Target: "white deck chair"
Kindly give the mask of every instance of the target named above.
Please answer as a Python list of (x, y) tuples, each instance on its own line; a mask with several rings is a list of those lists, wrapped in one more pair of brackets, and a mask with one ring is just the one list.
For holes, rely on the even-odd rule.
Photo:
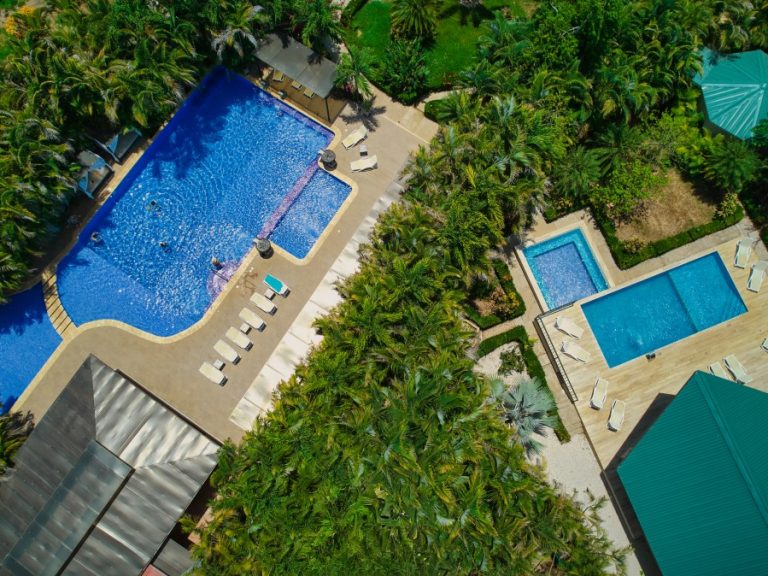
[(266, 325), (265, 321), (261, 318), (258, 315), (248, 308), (244, 308), (239, 312), (239, 317), (246, 323), (252, 327), (257, 330), (263, 330)]
[(214, 350), (224, 358), (224, 359), (232, 364), (236, 364), (240, 361), (240, 357), (236, 351), (224, 340), (218, 340), (214, 346)]
[(350, 166), (352, 172), (358, 172), (373, 169), (378, 167), (377, 156), (373, 154), (373, 156), (364, 157), (358, 160), (351, 162)]
[(720, 362), (715, 362), (709, 365), (709, 370), (713, 375), (723, 379), (730, 380), (728, 375)]
[(736, 355), (728, 355), (724, 360), (725, 365), (734, 377), (736, 381), (742, 384), (747, 384), (753, 381), (753, 377), (749, 375), (745, 368), (735, 356)]
[(263, 311), (269, 314), (274, 314), (277, 309), (276, 305), (264, 295), (255, 291), (251, 296), (250, 301)]
[(574, 342), (570, 341), (564, 341), (561, 346), (562, 352), (571, 357), (582, 362), (588, 362), (592, 356), (580, 346)]
[(607, 395), (609, 383), (608, 381), (602, 378), (598, 377), (594, 385), (590, 401), (590, 406), (594, 409), (599, 410), (603, 408)]
[(200, 373), (201, 373), (212, 382), (218, 385), (222, 386), (226, 383), (227, 378), (221, 371), (208, 362), (203, 362), (199, 369)]
[(613, 431), (619, 431), (623, 424), (626, 405), (624, 401), (617, 399), (613, 401), (608, 422), (608, 428)]
[(768, 338), (765, 338), (762, 343), (761, 346), (763, 350), (768, 351)]
[(273, 73), (273, 77), (272, 77), (275, 82), (280, 82), (284, 81), (285, 77), (284, 73), (281, 71), (277, 70)]
[(366, 138), (368, 134), (367, 128), (363, 125), (362, 125), (345, 137), (342, 141), (343, 146), (348, 149), (354, 146)]
[(768, 261), (761, 260), (753, 265), (750, 274), (747, 287), (749, 291), (759, 292), (766, 275), (766, 270), (768, 270)]
[(738, 268), (746, 268), (749, 259), (751, 255), (754, 242), (751, 238), (743, 238), (738, 242), (735, 257), (734, 266)]
[(584, 332), (584, 329), (579, 326), (571, 320), (565, 317), (557, 317), (555, 321), (555, 327), (559, 330), (575, 338), (580, 339)]
[(226, 332), (226, 337), (231, 341), (242, 349), (247, 351), (251, 348), (253, 344), (251, 340), (242, 332), (234, 327), (229, 327)]

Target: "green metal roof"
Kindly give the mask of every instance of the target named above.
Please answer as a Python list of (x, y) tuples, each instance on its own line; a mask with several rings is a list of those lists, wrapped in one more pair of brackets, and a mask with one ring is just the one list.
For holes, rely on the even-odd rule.
[(702, 72), (694, 77), (694, 82), (701, 87), (709, 120), (724, 130), (741, 139), (751, 138), (753, 128), (763, 119), (768, 117), (768, 55), (761, 50), (725, 55), (705, 48), (701, 51), (702, 61)]
[(697, 371), (620, 466), (618, 472), (662, 573), (666, 576), (707, 576), (768, 574), (768, 394)]

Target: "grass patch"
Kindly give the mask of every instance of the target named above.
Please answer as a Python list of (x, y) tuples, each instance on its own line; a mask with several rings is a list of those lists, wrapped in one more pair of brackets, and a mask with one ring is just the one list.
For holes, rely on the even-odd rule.
[(7, 40), (7, 35), (4, 30), (0, 29), (0, 61), (4, 60), (5, 58), (10, 52), (10, 48), (7, 43), (6, 38)]
[[(428, 72), (428, 88), (433, 91), (453, 86), (460, 71), (470, 68), (475, 58), (477, 41), (483, 35), (487, 33), (487, 23), (493, 19), (495, 11), (502, 8), (510, 8), (514, 14), (523, 14), (523, 10), (515, 0), (486, 0), (484, 6), (473, 10), (463, 9), (457, 0), (448, 0), (438, 10), (438, 24), (433, 42), (426, 48), (425, 57)], [(347, 28), (346, 43), (351, 50), (366, 48), (375, 62), (382, 62), (390, 36), (390, 2), (383, 0), (370, 0), (367, 4), (358, 10), (352, 18)], [(374, 77), (370, 79), (379, 84), (378, 78)]]
[[(522, 298), (515, 286), (506, 264), (503, 260), (496, 258), (491, 261), (493, 273), (488, 275), (490, 282), (480, 290), (469, 294), (469, 302), (465, 302), (463, 308), (466, 316), (482, 330), (486, 330), (503, 322), (522, 316), (525, 312), (526, 308)], [(501, 312), (496, 308), (494, 313), (482, 313), (473, 302), (479, 299), (487, 299), (490, 293), (497, 288), (501, 288), (506, 296), (508, 303)]]
[[(480, 342), (477, 353), (478, 357), (483, 357), (500, 347), (511, 342), (517, 342), (529, 377), (538, 379), (542, 390), (555, 402), (552, 392), (547, 383), (543, 367), (533, 349), (533, 342), (529, 339), (528, 334), (524, 327), (518, 326)], [(570, 441), (571, 437), (564, 425), (555, 406), (550, 415), (556, 419), (554, 431), (561, 443), (566, 443)]]

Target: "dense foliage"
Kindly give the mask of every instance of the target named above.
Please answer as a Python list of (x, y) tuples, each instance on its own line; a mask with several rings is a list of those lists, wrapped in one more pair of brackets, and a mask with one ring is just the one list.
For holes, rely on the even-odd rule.
[(100, 135), (132, 126), (151, 132), (164, 122), (205, 70), (219, 60), (239, 70), (253, 60), (251, 51), (259, 35), (278, 26), (293, 30), (305, 41), (324, 48), (328, 38), (336, 38), (340, 29), (331, 4), (326, 0), (267, 0), (257, 7), (242, 0), (226, 0), (211, 3), (194, 0), (145, 2), (138, 0), (53, 0), (40, 9), (25, 7), (9, 16), (2, 48), (8, 52), (0, 63), (3, 75), (0, 97), (0, 241), (0, 301), (23, 283), (29, 273), (29, 264), (57, 230), (74, 191), (75, 153), (79, 147), (92, 145), (87, 135)]
[(0, 415), (0, 476), (6, 473), (7, 469), (13, 466), (13, 460), (15, 455), (34, 428), (34, 421), (31, 413), (12, 412)]

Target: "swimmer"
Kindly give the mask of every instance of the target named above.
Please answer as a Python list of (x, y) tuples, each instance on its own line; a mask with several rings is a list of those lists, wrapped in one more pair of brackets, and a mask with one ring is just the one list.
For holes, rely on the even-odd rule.
[(161, 241), (160, 240), (159, 245), (162, 248), (166, 248), (168, 247), (168, 243), (165, 241)]
[(95, 243), (97, 243), (101, 242), (101, 236), (99, 232), (95, 231), (91, 234), (90, 239)]
[(149, 211), (155, 211), (159, 210), (159, 206), (156, 200), (152, 199), (148, 204), (146, 209)]
[(224, 266), (223, 265), (219, 259), (215, 257), (211, 257), (211, 264), (214, 269), (220, 269)]

